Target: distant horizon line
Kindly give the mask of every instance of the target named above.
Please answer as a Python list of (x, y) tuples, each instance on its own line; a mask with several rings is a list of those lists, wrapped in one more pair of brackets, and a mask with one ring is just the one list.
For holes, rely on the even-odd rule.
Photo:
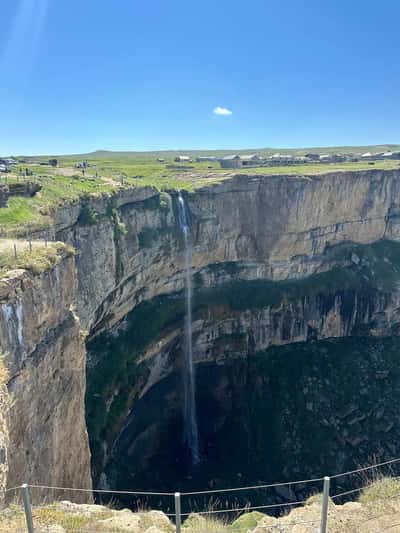
[(70, 157), (105, 153), (120, 154), (146, 154), (169, 153), (176, 153), (215, 152), (239, 152), (250, 151), (254, 152), (265, 151), (301, 151), (308, 150), (339, 149), (346, 149), (390, 147), (400, 147), (400, 143), (380, 143), (378, 144), (365, 144), (331, 145), (309, 146), (287, 147), (277, 147), (269, 146), (256, 148), (252, 147), (240, 148), (175, 148), (140, 150), (98, 149), (86, 152), (60, 153), (30, 153), (32, 154), (23, 153), (16, 155), (15, 153), (0, 157), (48, 157), (52, 156), (63, 157)]

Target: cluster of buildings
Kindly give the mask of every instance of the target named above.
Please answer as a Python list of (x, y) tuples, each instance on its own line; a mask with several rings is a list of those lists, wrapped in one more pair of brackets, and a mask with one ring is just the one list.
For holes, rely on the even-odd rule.
[[(208, 155), (196, 157), (196, 162), (220, 163), (221, 168), (238, 168), (249, 167), (272, 166), (283, 166), (304, 164), (311, 163), (333, 163), (350, 162), (388, 160), (400, 160), (400, 152), (385, 151), (387, 152), (348, 153), (344, 154), (338, 153), (321, 154), (312, 152), (301, 155), (282, 154), (278, 153), (268, 156), (263, 156), (257, 153), (251, 154), (233, 154), (222, 157)], [(189, 156), (185, 155), (179, 155), (175, 157), (175, 162), (180, 163), (192, 163), (193, 159)]]
[(368, 152), (361, 155), (360, 160), (374, 161), (379, 160), (399, 160), (400, 158), (400, 152), (396, 151), (392, 152), (393, 151), (386, 151), (388, 152), (384, 152), (374, 153)]
[[(324, 154), (314, 153), (307, 153), (303, 155), (299, 155), (283, 154), (277, 153), (270, 156), (263, 156), (256, 153), (252, 154), (233, 154), (222, 157), (212, 156), (200, 156), (196, 158), (196, 162), (220, 163), (221, 168), (238, 168), (249, 167), (272, 166), (283, 166), (304, 164), (311, 163), (333, 163), (350, 162), (369, 161), (388, 160), (393, 159), (400, 160), (400, 152), (396, 152), (386, 151), (388, 152), (370, 153), (372, 152), (362, 153), (349, 153), (345, 154), (335, 153)], [(178, 163), (192, 163), (193, 159), (189, 156), (185, 155), (179, 155), (175, 157), (174, 161)]]
[(15, 165), (18, 163), (15, 159), (11, 158), (3, 158), (5, 159), (0, 159), (0, 172), (8, 172), (10, 167), (13, 165)]
[[(19, 159), (17, 160), (13, 158), (0, 158), (0, 172), (6, 173), (11, 171), (13, 166), (15, 165), (27, 163), (27, 160), (23, 159)], [(54, 167), (58, 165), (57, 159), (51, 159), (47, 161), (42, 161), (38, 163), (41, 166), (52, 166)], [(24, 173), (26, 175), (33, 175), (33, 172), (27, 168), (26, 168), (24, 172), (21, 168), (19, 171), (20, 174)]]
[(333, 163), (348, 162), (369, 161), (386, 160), (395, 159), (400, 160), (400, 152), (393, 152), (371, 153), (369, 152), (364, 154), (324, 154), (310, 153), (300, 156), (288, 154), (281, 154), (277, 153), (267, 157), (263, 157), (257, 154), (250, 154), (242, 155), (236, 154), (230, 155), (217, 159), (222, 168), (239, 168), (248, 167), (271, 166), (283, 166), (304, 164), (311, 163)]
[(310, 163), (337, 163), (347, 161), (355, 161), (359, 160), (352, 156), (337, 154), (323, 154), (309, 153), (301, 156), (295, 155), (277, 153), (267, 157), (258, 156), (258, 154), (240, 155), (236, 154), (223, 157), (219, 161), (222, 168), (239, 168), (253, 166), (281, 166), (296, 165)]

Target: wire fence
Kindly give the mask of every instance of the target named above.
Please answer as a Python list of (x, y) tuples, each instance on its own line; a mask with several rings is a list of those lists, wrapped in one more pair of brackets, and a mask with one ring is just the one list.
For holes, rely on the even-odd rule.
[(23, 236), (15, 237), (9, 237), (0, 235), (0, 268), (10, 267), (15, 267), (15, 265), (28, 263), (38, 257), (53, 253), (57, 248), (56, 232), (50, 229), (32, 233), (27, 233)]
[[(256, 525), (258, 533), (273, 531), (292, 531), (295, 526), (305, 526), (304, 531), (326, 533), (330, 521), (335, 521), (337, 517), (334, 504), (349, 500), (363, 491), (371, 483), (367, 479), (359, 486), (349, 490), (332, 491), (331, 483), (341, 478), (345, 479), (355, 475), (362, 476), (373, 471), (375, 475), (385, 467), (392, 467), (400, 462), (398, 458), (321, 478), (304, 479), (295, 481), (198, 491), (182, 492), (138, 491), (64, 487), (36, 484), (26, 484), (9, 488), (4, 491), (9, 501), (11, 494), (13, 503), (20, 509), (20, 514), (24, 517), (25, 525), (20, 529), (13, 529), (14, 532), (22, 531), (32, 533), (52, 530), (40, 524), (40, 511), (54, 499), (54, 494), (62, 494), (74, 499), (79, 499), (79, 503), (92, 502), (93, 495), (128, 496), (137, 502), (140, 497), (159, 497), (167, 499), (169, 503), (167, 508), (163, 507), (164, 514), (175, 523), (176, 533), (180, 533), (186, 519), (195, 513), (197, 519), (206, 518), (231, 517), (235, 519), (244, 514), (253, 511), (272, 511), (280, 516), (265, 515), (269, 522)], [(298, 509), (310, 502), (306, 499), (296, 499), (292, 501), (252, 505), (250, 500), (247, 505), (226, 506), (210, 505), (206, 508), (182, 510), (182, 502), (196, 496), (255, 491), (260, 489), (269, 490), (281, 487), (309, 485), (318, 486), (321, 494), (315, 501), (319, 506), (311, 521), (298, 516)], [(378, 522), (384, 524), (386, 518), (385, 513), (376, 514), (376, 507), (365, 516), (358, 521), (357, 527)], [(93, 531), (104, 533), (108, 531), (106, 524), (100, 528), (97, 524), (95, 530), (88, 525), (68, 530), (83, 533)], [(374, 504), (383, 502), (387, 505), (400, 498), (400, 492), (393, 494), (374, 498)], [(32, 505), (31, 496), (37, 491), (50, 491), (51, 495), (47, 498), (40, 498), (41, 503)], [(228, 527), (231, 533), (246, 533), (247, 529), (242, 526), (233, 526)], [(393, 529), (398, 525), (388, 523), (382, 531)], [(76, 505), (69, 502), (62, 502), (66, 507)], [(207, 527), (207, 533), (214, 532)], [(79, 498), (74, 498), (78, 494), (83, 496)], [(400, 477), (393, 476), (396, 481)], [(137, 531), (137, 527), (131, 531)]]

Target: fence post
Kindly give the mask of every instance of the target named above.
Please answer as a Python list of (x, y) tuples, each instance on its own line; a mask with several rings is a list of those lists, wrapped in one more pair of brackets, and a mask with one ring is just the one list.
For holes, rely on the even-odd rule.
[(22, 485), (23, 495), (23, 500), (26, 520), (27, 528), (28, 533), (34, 533), (33, 521), (32, 514), (31, 504), (28, 483), (27, 485), (26, 483)]
[(16, 260), (17, 258), (17, 247), (15, 242), (14, 244), (14, 256)]
[(176, 529), (176, 533), (181, 533), (181, 496), (180, 492), (175, 492), (174, 499), (175, 497), (175, 517)]
[(321, 516), (321, 520), (320, 533), (327, 533), (328, 529), (327, 530), (328, 518), (329, 495), (330, 489), (330, 477), (326, 476), (324, 477), (323, 490), (322, 505)]

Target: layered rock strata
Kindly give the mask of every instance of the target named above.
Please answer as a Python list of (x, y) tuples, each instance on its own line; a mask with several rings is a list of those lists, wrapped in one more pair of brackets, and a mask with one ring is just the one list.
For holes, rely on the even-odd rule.
[[(391, 251), (375, 269), (376, 255), (367, 256), (357, 249), (380, 241), (391, 242), (400, 240), (400, 171), (372, 171), (334, 173), (318, 176), (238, 176), (185, 195), (190, 212), (193, 241), (193, 276), (198, 290), (213, 290), (231, 283), (267, 282), (274, 284), (295, 282), (304, 288), (299, 298), (291, 296), (290, 287), (285, 289), (275, 303), (262, 302), (256, 307), (250, 302), (239, 310), (225, 305), (224, 297), (207, 311), (198, 310), (195, 319), (195, 357), (197, 363), (234, 356), (243, 357), (273, 345), (335, 336), (396, 334), (398, 323), (398, 293), (396, 285), (397, 251)], [(124, 189), (112, 195), (75, 201), (56, 213), (55, 233), (57, 238), (73, 245), (77, 252), (46, 273), (37, 276), (20, 271), (13, 272), (1, 281), (0, 339), (10, 373), (9, 390), (13, 400), (11, 412), (8, 486), (23, 482), (90, 487), (90, 458), (85, 421), (85, 344), (80, 331), (85, 331), (91, 340), (106, 332), (123, 330), (125, 317), (139, 306), (163, 296), (178, 294), (184, 287), (184, 262), (181, 237), (176, 224), (176, 192), (160, 193), (152, 188)], [(146, 371), (130, 386), (133, 393), (124, 394), (124, 405), (114, 432), (132, 407), (132, 402), (174, 369), (177, 352), (170, 349), (179, 336), (179, 325), (166, 323), (134, 349), (133, 365), (146, 361)], [(123, 386), (110, 380), (105, 395), (107, 417)], [(355, 275), (345, 288), (339, 286), (341, 280), (329, 291), (330, 275), (334, 279), (337, 268)], [(325, 273), (328, 277), (315, 293), (307, 281)], [(236, 345), (215, 342), (230, 336), (237, 332)], [(354, 281), (360, 278), (366, 282), (361, 286)], [(98, 363), (94, 358), (90, 362), (94, 369)]]

